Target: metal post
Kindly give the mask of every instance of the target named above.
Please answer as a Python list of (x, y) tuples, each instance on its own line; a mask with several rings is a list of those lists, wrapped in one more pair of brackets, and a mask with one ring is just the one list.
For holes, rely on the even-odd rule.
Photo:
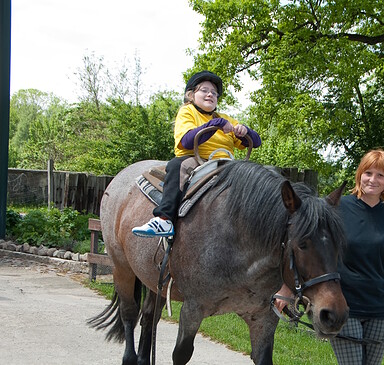
[(5, 238), (6, 218), (7, 192), (8, 168), (8, 154), (9, 132), (9, 116), (10, 94), (10, 76), (11, 32), (11, 0), (2, 0), (0, 3), (0, 47), (1, 51), (0, 64), (0, 239)]

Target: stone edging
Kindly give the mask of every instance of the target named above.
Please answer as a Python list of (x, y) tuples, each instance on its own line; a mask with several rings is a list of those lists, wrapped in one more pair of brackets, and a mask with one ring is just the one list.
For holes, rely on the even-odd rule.
[(89, 273), (89, 265), (87, 261), (87, 253), (83, 254), (73, 253), (69, 251), (61, 250), (54, 248), (48, 248), (44, 246), (37, 247), (35, 246), (31, 246), (27, 243), (19, 245), (14, 243), (11, 241), (7, 241), (0, 239), (0, 257), (10, 256), (16, 258), (21, 258), (47, 264), (51, 264), (63, 269), (78, 273)]

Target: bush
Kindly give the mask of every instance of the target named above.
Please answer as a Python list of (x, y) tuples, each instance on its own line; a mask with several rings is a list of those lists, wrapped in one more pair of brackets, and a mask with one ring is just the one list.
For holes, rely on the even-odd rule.
[(20, 243), (26, 242), (37, 246), (43, 244), (48, 247), (56, 247), (71, 250), (75, 247), (81, 250), (81, 253), (89, 252), (90, 246), (90, 232), (88, 229), (88, 218), (98, 218), (93, 214), (81, 214), (77, 211), (71, 208), (66, 208), (61, 211), (56, 208), (49, 209), (47, 208), (38, 208), (36, 209), (27, 209), (27, 213), (22, 215), (10, 209), (7, 210), (7, 234), (13, 239)]
[(13, 232), (14, 227), (16, 227), (22, 219), (19, 213), (18, 213), (13, 210), (7, 209), (6, 212), (6, 231), (9, 232)]

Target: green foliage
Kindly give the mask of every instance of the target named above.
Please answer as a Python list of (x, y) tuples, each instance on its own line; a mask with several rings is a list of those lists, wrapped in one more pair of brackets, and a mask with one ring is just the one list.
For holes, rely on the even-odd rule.
[(6, 212), (6, 231), (12, 233), (14, 228), (19, 224), (22, 218), (21, 217), (19, 213), (11, 209), (7, 209)]
[[(22, 215), (13, 209), (7, 209), (7, 224), (6, 229), (7, 235), (11, 237), (20, 243), (27, 243), (37, 246), (43, 244), (48, 247), (58, 247), (66, 249), (72, 249), (76, 246), (81, 251), (89, 252), (90, 242), (90, 233), (88, 229), (88, 219), (97, 217), (92, 214), (82, 215), (71, 208), (66, 208), (61, 211), (56, 208), (49, 209), (45, 208), (37, 208), (33, 209), (28, 209)], [(84, 248), (84, 242), (88, 244)]]
[[(58, 104), (47, 104), (45, 110), (35, 114), (32, 119), (28, 120), (29, 132), (23, 141), (23, 145), (16, 148), (12, 139), (10, 145), (10, 166), (21, 168), (45, 169), (48, 159), (53, 159), (57, 170), (79, 171), (97, 174), (104, 174), (115, 175), (129, 164), (140, 160), (149, 159), (170, 160), (173, 156), (173, 134), (172, 125), (180, 104), (178, 94), (169, 92), (160, 92), (152, 96), (148, 105), (135, 105), (130, 102), (125, 102), (121, 99), (111, 99), (106, 103), (99, 103), (97, 109), (93, 103), (85, 101), (71, 106)], [(11, 126), (20, 116), (18, 110), (12, 110), (14, 117), (11, 121)], [(14, 100), (18, 100), (17, 94)]]
[[(256, 86), (251, 98), (254, 103), (248, 111), (248, 116), (253, 127), (261, 134), (263, 145), (258, 154), (263, 163), (281, 165), (281, 163), (317, 169), (323, 178), (339, 172), (341, 167), (351, 172), (364, 152), (371, 148), (382, 145), (383, 123), (382, 109), (384, 84), (383, 77), (383, 62), (384, 25), (382, 20), (383, 0), (357, 1), (329, 1), (325, 2), (260, 0), (189, 0), (192, 8), (205, 17), (198, 51), (194, 53), (196, 65), (186, 73), (203, 68), (209, 69), (221, 75), (226, 83), (240, 89), (239, 74), (247, 71)], [(326, 149), (335, 153), (329, 161), (324, 158)]]
[(60, 130), (58, 120), (67, 107), (66, 103), (52, 94), (46, 93), (33, 89), (19, 91), (12, 96), (10, 104), (10, 149), (9, 157), (10, 167), (19, 167), (38, 168), (45, 167), (48, 159), (51, 158), (56, 159), (58, 153), (58, 144), (65, 136), (65, 131)]
[(158, 93), (151, 98), (151, 103), (147, 106), (127, 104), (118, 100), (112, 101), (110, 109), (111, 121), (111, 126), (110, 143), (108, 146), (112, 156), (116, 159), (120, 157), (124, 167), (129, 164), (142, 160), (149, 159), (168, 160), (173, 157), (173, 131), (172, 126), (180, 103), (176, 101), (176, 94)]

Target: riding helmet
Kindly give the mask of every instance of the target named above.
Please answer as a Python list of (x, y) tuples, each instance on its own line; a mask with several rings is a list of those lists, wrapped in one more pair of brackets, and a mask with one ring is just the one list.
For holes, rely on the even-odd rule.
[(209, 81), (216, 85), (219, 98), (222, 94), (223, 88), (221, 78), (215, 74), (209, 71), (205, 70), (204, 70), (193, 75), (188, 81), (186, 85), (185, 92), (189, 91), (190, 90), (194, 90), (196, 86), (200, 83), (204, 81)]

